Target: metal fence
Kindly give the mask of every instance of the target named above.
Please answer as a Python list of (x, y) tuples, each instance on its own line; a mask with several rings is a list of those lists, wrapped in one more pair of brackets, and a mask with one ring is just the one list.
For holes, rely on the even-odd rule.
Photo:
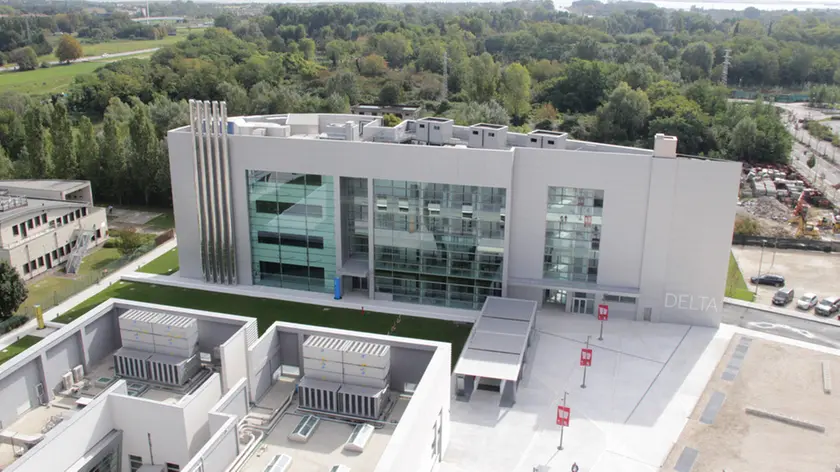
[(764, 246), (765, 248), (788, 249), (794, 249), (827, 252), (836, 252), (840, 251), (840, 241), (829, 241), (802, 239), (762, 237), (756, 236), (733, 235), (732, 245)]
[[(156, 247), (155, 243), (150, 243), (137, 248), (131, 253), (109, 263), (94, 272), (72, 276), (67, 274), (66, 282), (57, 290), (27, 298), (24, 305), (15, 314), (31, 317), (35, 316), (35, 305), (40, 305), (43, 312), (54, 307), (91, 286), (96, 284), (113, 273), (141, 257)], [(47, 276), (57, 277), (64, 275), (64, 268), (60, 268), (57, 272)]]

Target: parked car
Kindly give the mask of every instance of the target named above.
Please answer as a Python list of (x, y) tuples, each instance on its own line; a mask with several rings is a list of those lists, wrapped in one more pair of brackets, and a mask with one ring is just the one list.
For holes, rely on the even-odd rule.
[(840, 310), (840, 297), (827, 297), (822, 300), (816, 305), (815, 309), (815, 313), (824, 316), (829, 316), (837, 312)]
[(797, 302), (797, 308), (801, 309), (806, 311), (817, 305), (818, 299), (817, 295), (812, 293), (807, 293), (802, 295)]
[(757, 276), (750, 279), (753, 284), (760, 285), (769, 285), (779, 287), (785, 286), (785, 281), (784, 277), (780, 275), (768, 274), (763, 275)]
[(774, 305), (784, 306), (793, 301), (795, 295), (793, 288), (782, 288), (777, 291), (774, 295), (772, 301)]

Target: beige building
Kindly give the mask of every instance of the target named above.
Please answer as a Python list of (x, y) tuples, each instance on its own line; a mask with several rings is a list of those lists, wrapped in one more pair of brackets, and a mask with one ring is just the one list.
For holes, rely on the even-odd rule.
[(68, 272), (73, 273), (77, 271), (83, 257), (89, 249), (106, 241), (107, 232), (106, 209), (94, 207), (90, 182), (84, 181), (38, 180), (0, 181), (0, 259), (8, 262), (20, 272), (26, 280), (66, 263)]

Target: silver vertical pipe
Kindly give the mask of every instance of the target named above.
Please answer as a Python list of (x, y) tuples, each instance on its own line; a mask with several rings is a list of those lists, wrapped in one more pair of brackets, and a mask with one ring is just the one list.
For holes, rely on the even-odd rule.
[(217, 247), (215, 230), (218, 226), (216, 221), (215, 212), (213, 208), (215, 200), (214, 195), (214, 178), (212, 166), (212, 145), (211, 140), (212, 118), (209, 101), (203, 101), (202, 106), (204, 118), (204, 125), (203, 130), (206, 149), (205, 155), (206, 201), (208, 208), (209, 223), (207, 232), (208, 236), (208, 267), (212, 282), (218, 282), (218, 268), (216, 262), (216, 249)]
[(222, 123), (222, 154), (221, 152), (222, 159), (221, 163), (222, 171), (222, 178), (224, 201), (224, 207), (228, 246), (227, 250), (229, 271), (228, 278), (230, 284), (237, 284), (237, 278), (235, 234), (232, 220), (233, 216), (233, 210), (231, 206), (231, 175), (228, 145), (227, 114), (225, 102), (221, 102), (220, 107)]
[(190, 100), (191, 123), (193, 138), (193, 145), (196, 168), (194, 174), (195, 178), (198, 209), (200, 251), (202, 270), (205, 281), (209, 280), (209, 276), (207, 264), (207, 218), (204, 186), (205, 182), (204, 159), (204, 153), (203, 142), (201, 138), (203, 118), (201, 103), (194, 100)]
[(226, 244), (224, 228), (221, 181), (220, 157), (219, 120), (219, 105), (217, 101), (212, 101), (211, 106), (212, 124), (210, 137), (213, 144), (213, 152), (212, 156), (213, 164), (212, 168), (214, 176), (213, 185), (214, 192), (213, 209), (217, 226), (213, 229), (216, 243), (215, 256), (215, 262), (217, 270), (218, 282), (227, 283), (227, 269), (224, 255)]

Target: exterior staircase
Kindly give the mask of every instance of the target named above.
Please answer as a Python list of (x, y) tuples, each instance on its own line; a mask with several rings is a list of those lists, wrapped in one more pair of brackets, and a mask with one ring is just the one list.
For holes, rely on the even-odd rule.
[(88, 248), (94, 237), (94, 231), (90, 230), (78, 229), (75, 244), (67, 261), (65, 271), (69, 274), (76, 274), (80, 267), (81, 263), (87, 252)]

